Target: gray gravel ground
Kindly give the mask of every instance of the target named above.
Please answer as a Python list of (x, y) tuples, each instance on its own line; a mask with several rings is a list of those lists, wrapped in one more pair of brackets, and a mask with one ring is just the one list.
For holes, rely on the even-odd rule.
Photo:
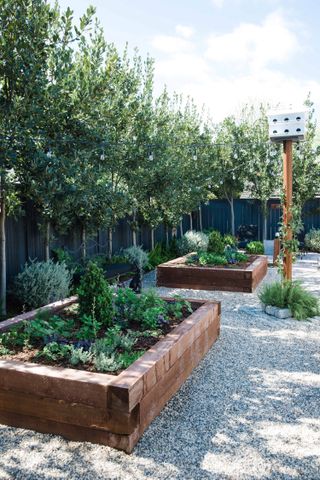
[[(152, 424), (130, 456), (107, 447), (66, 441), (56, 436), (38, 434), (30, 431), (0, 426), (0, 479), (7, 479), (182, 479), (285, 479), (320, 480), (320, 317), (307, 323), (293, 320), (276, 320), (262, 313), (256, 294), (242, 294), (185, 290), (178, 293), (191, 297), (207, 297), (221, 299), (223, 308), (221, 337), (176, 395)], [(310, 254), (295, 266), (295, 278), (300, 277), (309, 289), (320, 296), (320, 273), (316, 267), (316, 256)], [(151, 272), (145, 280), (145, 287), (154, 286), (154, 276)], [(271, 268), (265, 281), (270, 281), (278, 275)], [(178, 291), (160, 288), (160, 292), (171, 296)]]

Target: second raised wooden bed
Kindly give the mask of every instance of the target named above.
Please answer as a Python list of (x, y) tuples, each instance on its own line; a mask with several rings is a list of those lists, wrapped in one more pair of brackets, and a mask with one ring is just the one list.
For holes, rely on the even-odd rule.
[(157, 267), (157, 286), (162, 287), (205, 290), (214, 290), (246, 292), (251, 294), (267, 273), (267, 268), (268, 264), (266, 256), (261, 255), (253, 258), (249, 265), (243, 268), (234, 266), (218, 267), (202, 266), (186, 265), (186, 256), (175, 259), (162, 264)]

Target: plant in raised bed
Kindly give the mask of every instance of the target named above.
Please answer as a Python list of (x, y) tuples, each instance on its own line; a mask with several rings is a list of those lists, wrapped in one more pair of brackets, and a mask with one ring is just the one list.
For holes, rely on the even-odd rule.
[(302, 286), (299, 282), (287, 281), (289, 282), (275, 282), (265, 285), (259, 295), (261, 302), (266, 306), (273, 306), (282, 309), (289, 309), (293, 317), (298, 320), (302, 320), (319, 315), (320, 309), (319, 300), (304, 288)]
[[(98, 265), (93, 262), (89, 262), (85, 274), (82, 278), (78, 289), (79, 309), (80, 316), (92, 317), (94, 319), (98, 322), (106, 326), (111, 325), (113, 313), (112, 294), (109, 284), (105, 279), (102, 269), (98, 267)], [(92, 321), (92, 325), (94, 325), (94, 321)]]
[(215, 230), (214, 230), (210, 232), (209, 236), (208, 251), (212, 253), (214, 253), (218, 255), (222, 255), (224, 252), (225, 244), (223, 240), (223, 238), (220, 232)]
[(186, 259), (186, 265), (211, 266), (221, 266), (236, 265), (248, 261), (248, 256), (236, 250), (229, 246), (226, 246), (223, 254), (219, 254), (206, 252), (198, 252), (197, 254), (189, 255)]
[(259, 255), (263, 255), (264, 253), (264, 246), (262, 242), (258, 241), (251, 241), (246, 245), (246, 249), (247, 253), (252, 254)]
[(50, 316), (47, 311), (40, 313), (35, 319), (20, 324), (0, 336), (0, 354), (15, 358), (23, 358), (33, 361), (103, 372), (116, 372), (127, 367), (143, 354), (146, 348), (157, 342), (158, 338), (169, 332), (177, 324), (192, 312), (190, 303), (177, 297), (170, 301), (162, 300), (152, 289), (138, 296), (129, 288), (118, 288), (112, 292), (103, 276), (103, 272), (97, 265), (90, 263), (80, 285), (79, 305), (70, 307), (59, 315)]
[(178, 250), (181, 255), (185, 255), (185, 254), (200, 250), (202, 251), (206, 251), (208, 247), (208, 236), (204, 233), (191, 230), (186, 232), (184, 236), (178, 241)]

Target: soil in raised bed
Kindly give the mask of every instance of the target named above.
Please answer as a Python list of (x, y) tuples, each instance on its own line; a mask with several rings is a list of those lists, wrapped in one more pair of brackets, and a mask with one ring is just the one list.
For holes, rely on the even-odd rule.
[[(12, 353), (7, 355), (0, 356), (0, 360), (18, 360), (24, 362), (30, 362), (38, 364), (82, 370), (97, 372), (93, 364), (87, 364), (73, 365), (66, 359), (59, 361), (51, 361), (43, 357), (36, 357), (37, 353), (41, 350), (44, 344), (39, 342), (39, 346), (34, 346), (31, 348), (25, 348), (21, 349), (21, 347), (11, 348)], [(186, 308), (183, 308), (181, 319), (175, 318), (169, 318), (168, 324), (164, 324), (158, 327), (158, 336), (151, 335), (145, 336), (142, 331), (140, 337), (139, 335), (132, 349), (133, 352), (139, 352), (143, 353), (154, 345), (168, 334), (191, 314)], [(79, 328), (80, 326), (76, 312), (76, 305), (73, 305), (60, 312), (57, 315), (65, 319), (74, 319), (76, 323), (75, 335), (77, 331), (77, 323)], [(130, 330), (136, 332), (141, 331), (139, 322), (130, 324)], [(190, 303), (193, 312), (199, 308), (200, 304), (191, 302)], [(117, 375), (125, 369), (119, 369), (121, 370), (106, 372), (102, 372), (113, 375)], [(79, 341), (76, 337), (68, 339), (69, 344), (70, 343)], [(98, 338), (103, 338), (106, 330), (101, 332)], [(123, 334), (127, 334), (127, 330), (123, 330)], [(117, 353), (121, 353), (120, 349)]]

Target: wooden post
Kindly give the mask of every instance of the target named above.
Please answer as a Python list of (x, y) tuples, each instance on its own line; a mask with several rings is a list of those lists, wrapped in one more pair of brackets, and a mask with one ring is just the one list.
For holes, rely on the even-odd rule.
[[(292, 240), (293, 235), (292, 234), (291, 222), (292, 218), (292, 144), (292, 140), (285, 140), (283, 146), (284, 146), (283, 161), (283, 183), (285, 198), (283, 208), (283, 220), (285, 231), (285, 235), (284, 240), (288, 241)], [(284, 259), (283, 263), (284, 273), (284, 280), (292, 280), (292, 253), (285, 247), (284, 254)]]

